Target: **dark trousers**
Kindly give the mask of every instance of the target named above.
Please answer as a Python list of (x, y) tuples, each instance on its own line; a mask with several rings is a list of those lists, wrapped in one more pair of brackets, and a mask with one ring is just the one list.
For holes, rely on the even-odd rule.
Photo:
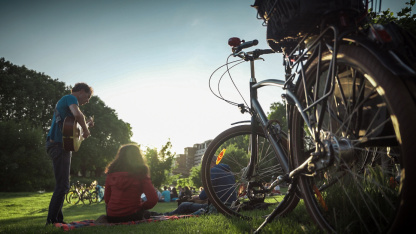
[(202, 208), (205, 209), (208, 207), (208, 204), (202, 204), (191, 202), (182, 202), (178, 207), (178, 208), (171, 212), (168, 212), (164, 214), (170, 216), (172, 215), (191, 214), (197, 211)]
[(48, 154), (52, 160), (53, 167), (55, 179), (55, 187), (50, 203), (48, 212), (47, 223), (52, 223), (63, 222), (64, 217), (63, 216), (62, 209), (66, 193), (69, 191), (70, 185), (69, 179), (70, 173), (71, 158), (72, 154), (70, 151), (65, 151), (63, 148), (62, 143), (54, 142), (46, 142), (46, 149)]
[(150, 218), (148, 217), (144, 217), (144, 213), (147, 211), (141, 210), (137, 211), (137, 212), (127, 216), (119, 217), (111, 216), (107, 216), (107, 219), (109, 223), (116, 223), (125, 222), (141, 220), (145, 218)]

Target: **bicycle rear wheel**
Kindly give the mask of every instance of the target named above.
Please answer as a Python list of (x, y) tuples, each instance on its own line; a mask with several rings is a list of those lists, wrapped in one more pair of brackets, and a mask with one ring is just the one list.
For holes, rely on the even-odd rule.
[(97, 191), (93, 191), (90, 195), (90, 201), (93, 203), (97, 203), (98, 201), (98, 195)]
[[(313, 126), (320, 131), (318, 135), (327, 155), (332, 156), (323, 160), (328, 165), (313, 176), (301, 176), (299, 183), (307, 209), (320, 227), (330, 232), (353, 233), (380, 233), (388, 231), (397, 231), (397, 228), (404, 228), (413, 215), (415, 202), (413, 197), (415, 182), (414, 170), (416, 141), (413, 135), (416, 130), (413, 119), (416, 114), (415, 105), (401, 80), (390, 73), (370, 54), (361, 47), (343, 45), (339, 48), (335, 69), (334, 90), (326, 101), (311, 108), (308, 114), (310, 119), (317, 119), (323, 114), (322, 126)], [(327, 80), (328, 70), (332, 54), (323, 54), (319, 72), (318, 59), (311, 63), (306, 72), (306, 82), (299, 85), (296, 92), (304, 108), (324, 95), (323, 89)], [(294, 110), (293, 115), (291, 139), (295, 164), (300, 165), (310, 156), (311, 148), (310, 133), (305, 129), (303, 119), (298, 112)]]
[[(250, 158), (251, 140), (251, 125), (240, 125), (229, 129), (217, 136), (210, 144), (203, 157), (201, 171), (204, 188), (207, 195), (211, 203), (224, 215), (241, 217), (245, 218), (262, 217), (271, 213), (271, 212), (283, 198), (283, 195), (279, 195), (269, 194), (264, 191), (264, 186), (284, 173), (269, 142), (265, 137), (261, 129), (257, 129), (258, 141), (258, 161), (256, 165), (255, 174), (250, 182), (243, 176), (247, 171)], [(282, 215), (291, 211), (297, 204), (299, 200), (295, 195), (294, 198), (288, 201), (279, 214)], [(218, 169), (211, 169), (211, 161), (219, 161)], [(282, 192), (287, 188), (281, 186)], [(221, 152), (225, 152), (220, 157)], [(223, 178), (227, 178), (225, 182)]]

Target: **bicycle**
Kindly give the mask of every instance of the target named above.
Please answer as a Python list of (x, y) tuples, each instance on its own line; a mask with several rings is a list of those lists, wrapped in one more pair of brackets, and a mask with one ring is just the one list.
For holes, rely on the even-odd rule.
[[(242, 51), (257, 44), (258, 40), (242, 42), (237, 38), (230, 38), (229, 43), (232, 47), (231, 57), (237, 57), (242, 59), (225, 63), (226, 69), (219, 82), (217, 94), (212, 89), (210, 76), (210, 87), (215, 96), (239, 108), (241, 112), (251, 114), (251, 120), (242, 122), (218, 135), (208, 147), (203, 157), (201, 170), (203, 185), (211, 203), (224, 215), (244, 218), (267, 217), (255, 232), (259, 231), (269, 222), (292, 211), (302, 198), (313, 221), (323, 230), (329, 232), (396, 232), (415, 229), (411, 222), (416, 205), (413, 199), (416, 175), (411, 167), (416, 164), (416, 141), (412, 135), (416, 130), (413, 119), (416, 114), (416, 61), (414, 40), (395, 25), (371, 25), (364, 21), (369, 2), (338, 0), (334, 6), (325, 1), (319, 3), (311, 1), (312, 11), (316, 9), (315, 22), (305, 22), (297, 19), (309, 15), (300, 13), (299, 1), (257, 1), (254, 5), (267, 26), (269, 46), (273, 49), (246, 52)], [(245, 61), (249, 62), (251, 70), (250, 85), (250, 104), (241, 104), (225, 99), (219, 89), (222, 78), (227, 74), (232, 81), (230, 69)], [(286, 117), (289, 129), (287, 134), (282, 131), (279, 122), (268, 119), (257, 98), (258, 90), (267, 86), (279, 87), (285, 91)], [(284, 53), (285, 80), (270, 79), (257, 82), (253, 63), (264, 54)], [(227, 164), (230, 169), (224, 170), (222, 175), (232, 174), (235, 179), (235, 184), (221, 185), (216, 181), (220, 176), (211, 174), (211, 164), (214, 160), (218, 164)], [(273, 187), (289, 183), (288, 191), (282, 198), (267, 197)], [(321, 12), (315, 6), (322, 10), (332, 6), (329, 11)], [(264, 186), (274, 178), (270, 186)], [(400, 50), (405, 45), (408, 51)]]
[(77, 180), (76, 184), (72, 183), (71, 187), (68, 193), (66, 194), (65, 199), (69, 204), (74, 204), (74, 205), (79, 203), (82, 197), (83, 186)]
[(89, 203), (87, 204), (96, 203), (98, 202), (98, 194), (96, 186), (97, 186), (97, 181), (93, 181), (90, 186), (85, 188), (81, 193), (81, 200), (83, 203), (84, 205), (87, 201)]

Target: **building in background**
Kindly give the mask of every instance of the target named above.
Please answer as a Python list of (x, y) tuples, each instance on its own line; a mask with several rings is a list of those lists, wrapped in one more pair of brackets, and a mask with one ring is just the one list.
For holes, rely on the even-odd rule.
[(175, 159), (173, 161), (173, 167), (172, 174), (174, 175), (178, 174), (182, 174), (183, 177), (188, 177), (190, 173), (190, 171), (186, 166), (186, 155), (184, 154), (178, 154), (180, 155), (176, 155)]
[(194, 161), (193, 165), (195, 166), (200, 164), (202, 162), (202, 158), (207, 148), (212, 141), (213, 140), (208, 140), (203, 143), (199, 144), (195, 144), (194, 147), (196, 150), (194, 157)]
[(174, 175), (181, 174), (185, 178), (189, 176), (191, 168), (198, 165), (202, 162), (202, 158), (207, 148), (212, 141), (213, 140), (208, 140), (203, 143), (199, 144), (194, 144), (193, 147), (186, 147), (184, 150), (184, 154), (181, 154), (177, 155), (173, 163), (174, 170), (173, 168), (172, 173)]

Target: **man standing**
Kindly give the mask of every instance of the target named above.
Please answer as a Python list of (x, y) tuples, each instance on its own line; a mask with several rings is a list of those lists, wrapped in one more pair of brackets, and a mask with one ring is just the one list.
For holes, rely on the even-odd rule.
[(83, 132), (83, 137), (86, 138), (90, 136), (90, 132), (88, 129), (87, 125), (93, 126), (93, 122), (86, 122), (84, 114), (80, 111), (79, 106), (83, 105), (89, 102), (93, 91), (91, 87), (84, 83), (76, 83), (72, 89), (70, 95), (66, 95), (61, 98), (56, 105), (52, 121), (51, 127), (47, 136), (46, 145), (46, 151), (52, 160), (55, 179), (55, 188), (50, 202), (47, 220), (46, 224), (61, 223), (63, 222), (63, 218), (62, 208), (66, 194), (69, 190), (70, 186), (69, 181), (70, 170), (72, 151), (66, 151), (63, 147), (63, 138), (62, 133), (63, 123), (66, 117), (71, 116), (81, 125)]

